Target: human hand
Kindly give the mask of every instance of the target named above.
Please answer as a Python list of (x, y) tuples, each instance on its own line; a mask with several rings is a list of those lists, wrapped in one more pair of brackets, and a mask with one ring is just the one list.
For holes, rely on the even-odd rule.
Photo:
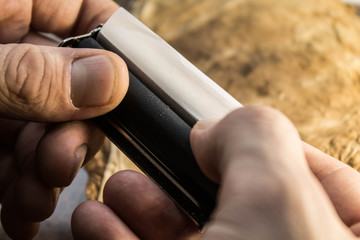
[(80, 121), (106, 113), (118, 105), (124, 96), (128, 85), (127, 67), (118, 56), (107, 51), (88, 49), (71, 49), (48, 46), (54, 44), (40, 36), (37, 32), (49, 32), (63, 38), (88, 32), (100, 23), (105, 22), (118, 7), (112, 0), (65, 0), (61, 1), (47, 0), (1, 0), (0, 7), (0, 96), (0, 200), (2, 204), (1, 219), (4, 229), (13, 239), (31, 239), (38, 231), (38, 223), (51, 215), (55, 208), (60, 189), (70, 184), (80, 167), (95, 154), (102, 144), (104, 137), (90, 122)]
[(302, 143), (295, 128), (286, 117), (274, 110), (262, 107), (246, 107), (235, 111), (210, 128), (208, 124), (199, 123), (191, 133), (191, 145), (200, 166), (207, 176), (221, 183), (217, 201), (217, 206), (203, 234), (198, 233), (194, 225), (156, 185), (140, 174), (128, 171), (116, 173), (106, 184), (104, 192), (104, 204), (94, 201), (85, 202), (75, 210), (72, 220), (73, 236), (77, 239), (195, 239), (199, 238), (206, 239), (355, 239), (355, 235), (359, 235), (360, 209), (360, 176), (358, 172), (335, 159), (306, 144)]

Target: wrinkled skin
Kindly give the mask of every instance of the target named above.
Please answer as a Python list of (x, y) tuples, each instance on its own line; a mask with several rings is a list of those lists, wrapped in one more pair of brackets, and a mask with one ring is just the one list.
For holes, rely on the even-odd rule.
[[(4, 228), (8, 235), (15, 239), (31, 239), (38, 231), (39, 222), (49, 217), (55, 208), (61, 189), (69, 185), (82, 165), (94, 156), (103, 143), (104, 136), (91, 122), (83, 120), (104, 114), (118, 105), (125, 94), (128, 83), (126, 67), (122, 60), (114, 54), (101, 50), (57, 48), (55, 43), (40, 36), (37, 32), (48, 32), (62, 38), (85, 33), (107, 20), (119, 6), (110, 0), (0, 0), (0, 153), (0, 200), (2, 204), (1, 219)], [(100, 73), (95, 76), (86, 76), (85, 67), (90, 69), (97, 65), (95, 70)], [(87, 80), (100, 84), (94, 87), (90, 84), (85, 85)], [(82, 59), (90, 59), (85, 65)]]

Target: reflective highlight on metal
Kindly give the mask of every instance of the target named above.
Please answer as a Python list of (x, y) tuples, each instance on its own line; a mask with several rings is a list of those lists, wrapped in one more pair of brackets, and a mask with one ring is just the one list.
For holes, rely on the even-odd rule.
[(192, 64), (167, 43), (142, 23), (124, 9), (120, 8), (103, 26), (97, 37), (97, 41), (107, 49), (114, 51), (124, 58), (127, 63), (129, 68), (134, 74), (143, 76), (144, 85), (146, 85), (167, 104), (168, 104), (191, 125), (195, 122), (202, 119), (212, 119), (221, 118), (233, 110), (242, 106), (242, 105)]

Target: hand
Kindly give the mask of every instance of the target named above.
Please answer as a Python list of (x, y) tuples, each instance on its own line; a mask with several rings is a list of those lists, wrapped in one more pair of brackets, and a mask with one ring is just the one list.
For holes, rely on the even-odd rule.
[(61, 1), (47, 0), (0, 0), (0, 7), (0, 47), (0, 200), (2, 204), (1, 220), (5, 230), (13, 239), (31, 239), (38, 231), (38, 223), (51, 215), (55, 208), (60, 189), (70, 184), (80, 167), (95, 154), (102, 144), (104, 137), (90, 122), (80, 121), (106, 113), (118, 105), (124, 96), (128, 85), (128, 78), (126, 66), (118, 56), (107, 51), (87, 49), (71, 49), (48, 46), (54, 44), (40, 36), (37, 32), (49, 32), (63, 38), (88, 32), (100, 23), (104, 23), (118, 7), (112, 0), (65, 0)]
[(353, 239), (359, 234), (360, 206), (360, 175), (355, 170), (312, 147), (301, 142), (297, 132), (289, 120), (280, 113), (272, 109), (261, 107), (246, 107), (235, 111), (213, 126), (202, 123), (197, 124), (191, 133), (191, 145), (198, 162), (205, 174), (221, 184), (216, 208), (203, 234), (198, 233), (194, 225), (176, 206), (167, 196), (145, 177), (140, 174), (132, 172), (119, 172), (107, 182), (104, 192), (104, 204), (94, 201), (85, 202), (75, 210), (72, 220), (73, 234), (76, 239), (156, 239), (192, 239), (196, 238), (211, 239)]

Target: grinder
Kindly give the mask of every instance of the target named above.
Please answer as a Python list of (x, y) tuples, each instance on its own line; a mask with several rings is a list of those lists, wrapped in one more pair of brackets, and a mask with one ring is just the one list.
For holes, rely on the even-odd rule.
[(93, 119), (111, 141), (125, 153), (139, 168), (162, 188), (201, 228), (209, 218), (215, 206), (218, 186), (204, 175), (197, 164), (190, 147), (189, 139), (191, 129), (196, 122), (203, 119), (216, 119), (224, 117), (228, 113), (242, 105), (187, 60), (173, 48), (123, 8), (119, 8), (107, 22), (87, 34), (66, 39), (59, 45), (63, 47), (84, 48), (99, 48), (111, 51), (123, 58), (129, 68), (129, 89), (124, 99), (114, 110), (103, 116)]

